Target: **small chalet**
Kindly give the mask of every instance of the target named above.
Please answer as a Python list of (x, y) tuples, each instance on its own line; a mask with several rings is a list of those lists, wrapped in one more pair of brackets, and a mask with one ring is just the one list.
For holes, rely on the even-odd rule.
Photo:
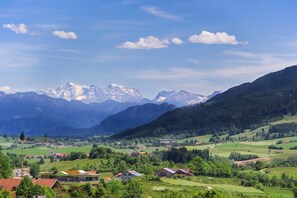
[(165, 177), (169, 178), (174, 176), (176, 173), (175, 171), (169, 168), (164, 168), (160, 170), (155, 174), (159, 177)]
[(88, 171), (80, 170), (76, 170), (74, 171), (59, 171), (59, 172), (55, 174), (51, 173), (47, 173), (41, 174), (41, 178), (52, 178), (59, 180), (57, 181), (66, 182), (86, 182), (99, 181), (99, 174), (96, 173), (96, 171)]
[(136, 172), (138, 171), (131, 170), (129, 171), (128, 171), (124, 173), (119, 173), (115, 175), (115, 178), (122, 180), (123, 178), (123, 180), (127, 180), (131, 179), (135, 177), (141, 177), (142, 175), (143, 174)]
[(175, 175), (179, 176), (180, 177), (189, 176), (193, 175), (190, 173), (190, 169), (186, 168), (182, 169), (176, 169), (164, 168), (160, 170), (155, 174), (159, 177), (165, 177), (170, 178), (174, 176)]

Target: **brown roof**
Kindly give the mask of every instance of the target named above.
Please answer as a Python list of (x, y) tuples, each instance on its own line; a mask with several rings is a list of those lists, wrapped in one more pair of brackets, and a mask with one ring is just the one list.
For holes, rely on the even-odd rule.
[[(21, 182), (21, 179), (0, 179), (0, 186), (1, 186), (5, 189), (10, 191), (15, 190), (12, 188), (19, 186)], [(56, 179), (35, 179), (31, 181), (37, 185), (43, 186), (51, 188), (54, 186), (57, 181)]]
[(58, 179), (36, 179), (31, 181), (33, 182), (33, 183), (37, 185), (43, 186), (51, 188), (56, 184), (57, 180)]
[(13, 186), (14, 187), (20, 186), (19, 185), (21, 181), (21, 179), (0, 179), (0, 187), (2, 187), (7, 190), (11, 191), (13, 190)]

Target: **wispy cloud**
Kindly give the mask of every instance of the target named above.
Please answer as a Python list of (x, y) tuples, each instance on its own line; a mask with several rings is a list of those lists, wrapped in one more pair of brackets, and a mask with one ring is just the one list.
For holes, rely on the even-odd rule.
[[(174, 85), (178, 87), (184, 87), (184, 89), (194, 90), (208, 92), (215, 90), (225, 90), (233, 86), (246, 82), (251, 81), (265, 74), (283, 69), (288, 66), (295, 65), (297, 64), (297, 54), (280, 54), (258, 53), (254, 53), (246, 51), (227, 51), (222, 54), (226, 56), (224, 61), (221, 62), (221, 67), (209, 68), (202, 66), (198, 68), (179, 67), (164, 69), (146, 70), (140, 71), (137, 75), (133, 75), (138, 79), (152, 81), (161, 84), (165, 83), (170, 85)], [(192, 60), (188, 59), (185, 61), (191, 62)], [(224, 83), (217, 83), (219, 82), (226, 82)]]
[(138, 78), (152, 80), (166, 80), (183, 79), (198, 78), (204, 76), (205, 73), (203, 71), (187, 68), (170, 68), (172, 69), (162, 70), (148, 70), (140, 72), (140, 74), (136, 77)]
[(139, 40), (135, 42), (127, 41), (123, 43), (119, 46), (117, 46), (117, 48), (134, 49), (153, 49), (166, 48), (170, 43), (168, 39), (162, 39), (162, 40), (156, 37), (152, 36), (149, 36), (145, 38), (140, 38)]
[(68, 53), (76, 53), (77, 54), (82, 53), (82, 51), (74, 49), (67, 49), (64, 48), (56, 50), (58, 51)]
[(74, 40), (78, 39), (78, 37), (75, 32), (69, 32), (61, 31), (55, 30), (57, 31), (53, 31), (53, 35), (59, 37), (57, 38), (66, 39), (70, 39)]
[(4, 24), (3, 27), (4, 29), (8, 29), (16, 33), (17, 34), (28, 34), (29, 32), (26, 25), (24, 23), (18, 24), (10, 23), (12, 24)]
[(201, 65), (200, 64), (199, 60), (191, 58), (187, 58), (186, 61), (193, 64), (197, 65)]
[(0, 69), (4, 69), (2, 68), (9, 69), (18, 68), (31, 67), (35, 65), (39, 62), (39, 59), (37, 55), (36, 57), (36, 51), (42, 50), (42, 47), (38, 46), (30, 45), (12, 44), (1, 44), (0, 47)]
[(199, 34), (195, 34), (191, 36), (190, 36), (188, 40), (192, 43), (211, 44), (229, 44), (233, 45), (242, 44), (247, 44), (247, 42), (245, 42), (237, 41), (236, 37), (234, 35), (230, 35), (225, 32), (220, 32), (214, 33), (206, 31), (203, 31)]
[(142, 6), (141, 9), (146, 12), (152, 15), (157, 17), (166, 19), (174, 21), (180, 21), (181, 19), (180, 17), (170, 13), (164, 11), (159, 8), (152, 6)]

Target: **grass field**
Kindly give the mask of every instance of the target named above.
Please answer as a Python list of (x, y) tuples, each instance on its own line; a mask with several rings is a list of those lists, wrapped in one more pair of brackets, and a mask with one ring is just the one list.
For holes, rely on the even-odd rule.
[(189, 138), (185, 138), (183, 139), (177, 140), (177, 143), (181, 143), (187, 140), (197, 140), (201, 142), (209, 142), (209, 140), (211, 137), (211, 135), (204, 135), (202, 136), (198, 136)]
[(230, 153), (235, 151), (244, 154), (255, 154), (259, 156), (259, 157), (280, 158), (285, 158), (292, 155), (297, 155), (297, 154), (296, 150), (289, 150), (289, 148), (296, 146), (297, 146), (297, 142), (295, 142), (284, 144), (279, 144), (276, 146), (281, 146), (285, 149), (281, 150), (276, 150), (268, 149), (268, 146), (272, 144), (276, 144), (276, 142), (280, 140), (287, 141), (291, 141), (289, 140), (296, 141), (297, 137), (286, 137), (288, 138), (283, 138), (271, 140), (267, 140), (255, 142), (232, 142), (215, 144), (203, 145), (190, 146), (186, 146), (186, 148), (190, 150), (195, 149), (205, 149), (209, 148), (212, 155), (217, 155), (225, 157), (229, 157)]
[(237, 192), (247, 194), (257, 195), (259, 196), (264, 195), (264, 192), (253, 187), (245, 187), (237, 185), (227, 184), (208, 184), (191, 181), (179, 179), (162, 178), (162, 179), (163, 182), (175, 185), (182, 186), (189, 186), (206, 187), (219, 188), (224, 190), (227, 192), (232, 193)]
[(297, 178), (297, 167), (278, 167), (274, 168), (268, 168), (263, 171), (267, 170), (271, 171), (267, 174), (270, 176), (274, 176), (274, 175), (280, 178), (283, 173), (285, 173), (290, 176), (293, 176), (296, 180)]
[[(49, 148), (43, 147), (29, 148), (25, 148), (24, 150), (24, 154), (27, 155), (37, 156), (38, 155), (49, 155), (51, 151), (54, 151), (56, 153), (69, 153), (74, 151), (78, 151), (86, 153), (89, 153), (92, 147), (91, 145), (87, 145), (89, 146), (74, 147), (56, 148), (51, 149)], [(21, 148), (17, 148), (15, 149), (11, 149), (2, 151), (5, 152), (14, 153), (19, 155), (22, 154), (22, 150)]]

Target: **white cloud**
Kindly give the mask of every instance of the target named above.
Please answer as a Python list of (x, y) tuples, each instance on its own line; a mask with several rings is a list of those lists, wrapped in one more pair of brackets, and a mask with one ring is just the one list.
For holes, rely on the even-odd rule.
[(3, 27), (4, 29), (8, 29), (16, 33), (17, 34), (27, 34), (29, 32), (25, 24), (21, 23), (22, 24), (16, 24), (12, 23), (10, 24), (4, 24)]
[(183, 41), (181, 39), (177, 38), (173, 38), (172, 37), (171, 42), (177, 45), (179, 45), (183, 44)]
[(189, 37), (189, 41), (193, 43), (212, 44), (230, 44), (234, 45), (241, 44), (247, 44), (247, 42), (239, 42), (234, 35), (229, 35), (225, 32), (220, 32), (214, 33), (206, 31), (202, 31), (199, 35), (195, 34)]
[(1, 91), (7, 94), (12, 94), (17, 92), (17, 90), (15, 90), (12, 88), (8, 86), (2, 86), (1, 88), (0, 86), (0, 91)]
[(62, 39), (71, 39), (75, 40), (78, 39), (78, 36), (73, 32), (57, 31), (57, 30), (53, 32), (53, 36), (54, 35)]
[(170, 20), (176, 21), (180, 21), (180, 17), (177, 16), (161, 10), (162, 9), (156, 8), (158, 7), (148, 6), (142, 6), (141, 9), (148, 13), (157, 17), (164, 18)]
[(119, 46), (118, 47), (118, 48), (135, 49), (154, 49), (163, 48), (167, 47), (170, 43), (168, 39), (165, 39), (161, 40), (158, 38), (153, 36), (149, 36), (145, 38), (141, 38), (136, 42), (131, 42), (129, 41), (125, 42)]

